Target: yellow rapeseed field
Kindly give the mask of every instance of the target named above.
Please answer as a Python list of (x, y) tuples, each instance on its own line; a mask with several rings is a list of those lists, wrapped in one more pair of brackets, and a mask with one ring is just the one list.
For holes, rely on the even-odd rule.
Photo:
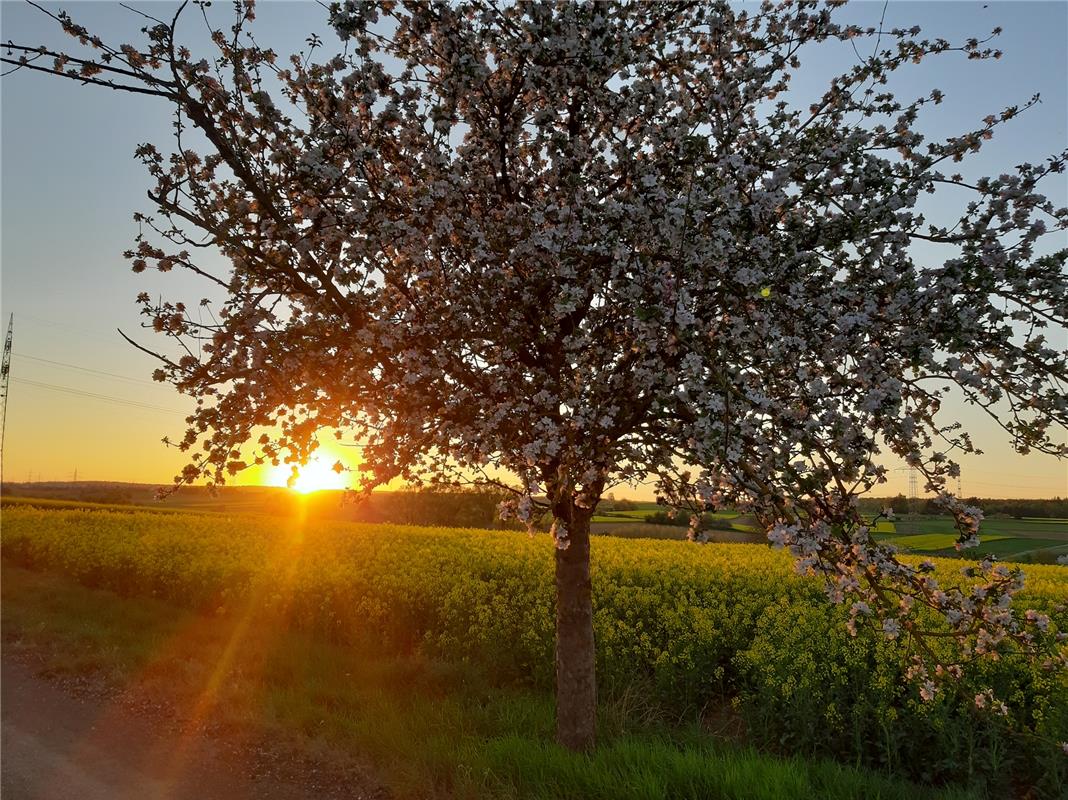
[[(2, 545), (5, 556), (25, 565), (61, 572), (83, 583), (131, 595), (155, 596), (215, 614), (250, 603), (276, 608), (290, 624), (342, 641), (376, 643), (398, 648), (424, 647), (440, 654), (488, 661), (497, 671), (541, 681), (551, 676), (553, 636), (552, 597), (552, 550), (546, 537), (519, 533), (334, 523), (302, 524), (298, 519), (121, 513), (93, 510), (42, 510), (9, 506), (3, 512)], [(761, 546), (594, 538), (593, 567), (599, 659), (605, 679), (646, 675), (670, 693), (688, 694), (751, 642), (770, 610), (800, 601), (822, 607), (820, 581), (795, 575), (788, 555)], [(1028, 565), (1028, 588), (1022, 601), (1065, 619), (1054, 608), (1068, 597), (1068, 568)], [(939, 562), (940, 578), (951, 580), (959, 574), (960, 562)]]
[[(789, 555), (760, 546), (594, 537), (593, 576), (599, 688), (606, 696), (635, 697), (684, 718), (709, 708), (733, 708), (755, 741), (889, 766), (939, 757), (947, 775), (956, 775), (980, 753), (1012, 753), (1028, 773), (1057, 776), (1063, 768), (1060, 742), (1068, 740), (1068, 677), (1013, 658), (975, 663), (931, 703), (919, 702), (915, 686), (903, 677), (909, 655), (907, 641), (890, 641), (865, 629), (856, 638), (846, 634), (843, 609), (827, 603), (819, 579), (796, 575)], [(132, 597), (153, 596), (211, 614), (245, 614), (368, 651), (412, 652), (478, 665), (491, 680), (551, 687), (553, 675), (553, 548), (546, 534), (335, 523), (302, 523), (299, 519), (87, 510), (46, 510), (8, 505), (1, 514), (3, 558)], [(1068, 629), (1068, 568), (1028, 565), (1027, 588), (1016, 603), (1048, 613), (1059, 630)], [(1022, 736), (975, 708), (974, 696), (990, 686), (1005, 700)], [(938, 577), (945, 583), (961, 580), (961, 561), (936, 560)]]

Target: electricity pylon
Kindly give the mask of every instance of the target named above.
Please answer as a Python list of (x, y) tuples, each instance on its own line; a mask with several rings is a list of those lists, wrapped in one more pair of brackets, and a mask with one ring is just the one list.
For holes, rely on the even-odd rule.
[(6, 431), (6, 413), (8, 400), (13, 331), (13, 312), (9, 320), (3, 352), (2, 363), (0, 367), (0, 404), (3, 408), (0, 412), (0, 464), (2, 464), (3, 448)]

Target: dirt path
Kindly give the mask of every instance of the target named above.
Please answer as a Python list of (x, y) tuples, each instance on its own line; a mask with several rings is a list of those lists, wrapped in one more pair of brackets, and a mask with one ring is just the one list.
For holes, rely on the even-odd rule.
[(306, 763), (279, 765), (280, 755), (242, 743), (226, 742), (207, 734), (183, 732), (181, 725), (171, 720), (138, 715), (109, 698), (86, 691), (81, 698), (36, 675), (32, 666), (4, 656), (0, 665), (0, 717), (2, 721), (2, 747), (0, 753), (0, 794), (4, 800), (249, 800), (294, 800), (306, 798), (373, 798), (385, 796), (359, 778), (347, 780), (341, 771)]

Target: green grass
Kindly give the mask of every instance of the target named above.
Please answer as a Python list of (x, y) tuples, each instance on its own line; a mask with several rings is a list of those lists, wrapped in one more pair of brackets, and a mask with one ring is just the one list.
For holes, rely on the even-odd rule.
[[(654, 506), (638, 510), (602, 512), (593, 517), (591, 523), (602, 527), (594, 529), (595, 534), (607, 534), (624, 538), (687, 539), (689, 513), (681, 510), (674, 519), (655, 519), (656, 515), (667, 515), (666, 506)], [(706, 530), (719, 531), (733, 531), (743, 533), (759, 533), (760, 529), (750, 516), (744, 516), (733, 510), (713, 511), (703, 515)], [(605, 528), (606, 524), (614, 527)]]
[[(952, 548), (958, 537), (958, 534), (940, 533), (907, 535), (891, 537), (885, 540), (909, 551), (920, 552), (939, 551)], [(1007, 538), (1001, 535), (983, 535), (982, 540), (985, 551), (987, 544)]]
[(665, 511), (665, 507), (655, 507), (650, 509), (646, 509), (619, 511), (608, 511), (600, 512), (594, 517), (592, 521), (599, 522), (644, 522), (648, 516), (656, 513)]
[[(1068, 524), (1057, 520), (1022, 519), (994, 517), (983, 520), (981, 527), (981, 535), (987, 537), (992, 535), (1045, 538), (1060, 538), (1064, 543), (1068, 543)], [(899, 534), (955, 533), (956, 529), (952, 518), (944, 516), (921, 515), (911, 516), (905, 515), (896, 520), (896, 529)]]
[(370, 759), (396, 798), (505, 798), (543, 800), (690, 798), (705, 800), (793, 800), (797, 798), (909, 800), (976, 797), (964, 791), (924, 789), (886, 776), (825, 761), (777, 758), (712, 735), (693, 724), (670, 728), (651, 708), (630, 698), (601, 707), (601, 745), (589, 756), (571, 754), (552, 744), (552, 697), (529, 690), (492, 686), (475, 667), (360, 652), (283, 631), (254, 607), (230, 615), (208, 619), (152, 599), (125, 600), (109, 592), (86, 588), (57, 577), (4, 565), (2, 586), (5, 648), (28, 648), (45, 655), (45, 669), (61, 673), (94, 674), (121, 687), (136, 684), (190, 709), (199, 702), (220, 724), (252, 724), (299, 746), (344, 747)]
[[(601, 521), (595, 519), (591, 533), (596, 536), (610, 536), (616, 538), (630, 539), (683, 540), (687, 539), (687, 528), (682, 526), (674, 526), (650, 524), (637, 520), (626, 520), (612, 519)], [(604, 527), (606, 523), (613, 527)]]
[(991, 537), (983, 540), (978, 548), (966, 550), (959, 554), (952, 546), (945, 550), (932, 551), (930, 553), (945, 557), (955, 557), (959, 556), (971, 560), (975, 560), (976, 555), (990, 554), (1006, 560), (1025, 558), (1030, 554), (1042, 551), (1068, 552), (1068, 544), (1061, 540), (1045, 540), (1029, 538)]
[[(1005, 560), (1031, 561), (1043, 553), (1051, 563), (1056, 555), (1068, 551), (1068, 525), (1064, 520), (997, 518), (983, 520), (980, 533), (981, 543), (979, 547), (965, 551), (962, 557), (974, 560), (977, 556), (989, 554)], [(903, 516), (889, 531), (881, 520), (875, 530), (876, 538), (893, 544), (914, 554), (956, 557), (962, 555), (953, 548), (959, 535), (951, 518), (927, 515)]]
[(605, 512), (607, 516), (640, 521), (644, 521), (648, 515), (656, 512), (652, 510), (631, 510), (629, 511), (623, 511)]

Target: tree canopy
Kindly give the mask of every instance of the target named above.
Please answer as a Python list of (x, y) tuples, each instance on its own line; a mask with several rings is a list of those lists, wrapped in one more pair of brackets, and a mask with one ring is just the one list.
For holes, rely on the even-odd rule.
[[(831, 598), (852, 601), (854, 623), (876, 615), (886, 636), (919, 634), (920, 608), (933, 611), (967, 642), (966, 655), (1035, 640), (1004, 600), (1021, 584), (1018, 572), (986, 561), (975, 586), (949, 590), (872, 539), (856, 499), (886, 480), (882, 457), (892, 453), (919, 469), (957, 519), (963, 547), (975, 543), (982, 513), (952, 497), (953, 454), (975, 450), (967, 432), (937, 412), (950, 390), (987, 410), (1023, 452), (1065, 453), (1051, 431), (1068, 423), (1067, 358), (1046, 339), (1068, 319), (1064, 237), (1068, 214), (1040, 193), (1042, 180), (1063, 173), (1066, 153), (1018, 165), (995, 177), (965, 177), (960, 165), (1028, 104), (991, 113), (957, 136), (931, 140), (920, 131), (942, 92), (898, 100), (886, 85), (899, 67), (931, 58), (998, 58), (989, 40), (928, 40), (919, 29), (863, 28), (837, 21), (837, 3), (769, 2), (751, 9), (726, 3), (433, 3), (335, 2), (329, 20), (344, 45), (320, 57), (321, 39), (287, 60), (255, 44), (252, 3), (237, 4), (233, 28), (213, 30), (214, 53), (204, 59), (181, 46), (178, 19), (150, 20), (143, 44), (111, 46), (61, 13), (59, 23), (87, 49), (74, 54), (10, 44), (6, 63), (165, 99), (175, 107), (175, 140), (170, 152), (148, 143), (137, 151), (156, 184), (132, 258), (133, 269), (187, 270), (212, 283), (225, 299), (204, 324), (179, 300), (140, 299), (153, 327), (186, 348), (181, 358), (162, 353), (158, 375), (198, 401), (180, 446), (193, 454), (181, 481), (218, 481), (254, 462), (306, 459), (324, 428), (360, 449), (366, 487), (396, 478), (506, 482), (516, 493), (507, 510), (526, 520), (547, 507), (560, 551), (578, 541), (586, 562), (589, 515), (608, 485), (653, 478), (666, 502), (698, 515), (726, 503), (753, 512), (807, 570), (825, 573)], [(852, 41), (857, 56), (810, 102), (798, 102), (790, 82), (813, 47)], [(932, 196), (958, 210), (951, 221), (932, 217)], [(226, 257), (223, 273), (204, 265), (205, 247)], [(935, 692), (935, 674), (917, 662), (926, 695)], [(1043, 246), (1054, 233), (1062, 249)]]

